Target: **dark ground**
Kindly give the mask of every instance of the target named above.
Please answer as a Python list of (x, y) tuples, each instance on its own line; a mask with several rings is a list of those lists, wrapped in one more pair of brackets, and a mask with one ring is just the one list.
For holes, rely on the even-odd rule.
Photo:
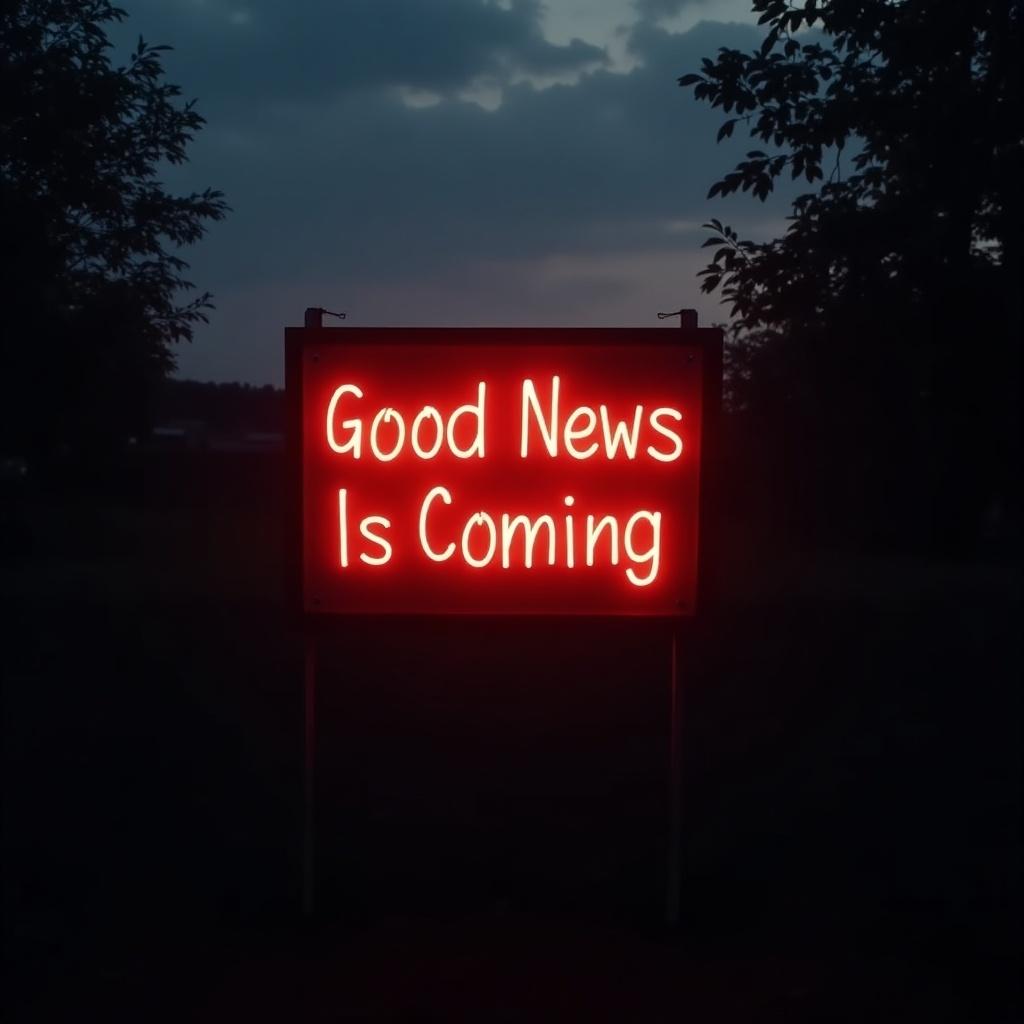
[(735, 521), (724, 533), (720, 605), (683, 644), (685, 811), (684, 926), (671, 934), (661, 924), (666, 859), (667, 638), (654, 624), (510, 624), (466, 622), (340, 628), (322, 652), (318, 794), (320, 921), (300, 924), (302, 642), (284, 623), (281, 467), (270, 458), (165, 460), (146, 471), (146, 487), (99, 500), (32, 487), (4, 494), (3, 525), (5, 1002), (16, 1020), (213, 1020), (1018, 1021), (1020, 576), (1006, 567), (794, 550)]

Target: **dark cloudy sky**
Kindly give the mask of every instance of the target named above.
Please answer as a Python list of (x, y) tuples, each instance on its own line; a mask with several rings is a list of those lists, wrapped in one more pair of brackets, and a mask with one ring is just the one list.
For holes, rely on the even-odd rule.
[(122, 0), (131, 17), (114, 35), (118, 42), (138, 35), (176, 48), (164, 57), (168, 77), (197, 99), (208, 124), (191, 148), (191, 163), (165, 179), (177, 190), (215, 186), (225, 192), (234, 212), (186, 255), (194, 282), (216, 294), (211, 323), (179, 351), (180, 375), (203, 379), (282, 383), (282, 326), (298, 323), (308, 304), (348, 310), (352, 325), (657, 325), (656, 311), (696, 305), (705, 323), (726, 318), (725, 308), (699, 294), (695, 273), (704, 263), (702, 222), (715, 215), (759, 239), (780, 232), (789, 196), (706, 201), (707, 187), (750, 146), (745, 138), (716, 146), (714, 138), (723, 115), (695, 102), (675, 82), (723, 45), (750, 48), (761, 38), (745, 0), (308, 0)]

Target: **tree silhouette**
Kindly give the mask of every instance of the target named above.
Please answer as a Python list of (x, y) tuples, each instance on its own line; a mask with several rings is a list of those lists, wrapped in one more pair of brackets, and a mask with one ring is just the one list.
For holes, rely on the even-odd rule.
[(187, 267), (177, 251), (203, 237), (205, 221), (221, 219), (227, 208), (219, 191), (174, 195), (159, 180), (160, 167), (185, 162), (187, 145), (204, 122), (190, 102), (179, 102), (179, 87), (165, 83), (159, 54), (168, 47), (146, 45), (142, 39), (123, 67), (111, 64), (105, 25), (127, 16), (105, 0), (16, 0), (0, 8), (0, 211), (7, 268), (0, 286), (0, 307), (4, 319), (0, 406), (4, 448), (40, 455), (59, 447), (80, 453), (111, 445), (141, 426), (152, 389), (174, 364), (173, 343), (191, 339), (194, 326), (211, 306), (208, 293), (183, 302), (180, 294), (194, 287), (182, 276)]
[(1022, 135), (1020, 91), (1021, 7), (1010, 0), (803, 0), (752, 0), (768, 35), (752, 54), (724, 48), (679, 83), (729, 116), (718, 131), (719, 141), (744, 128), (762, 145), (711, 186), (709, 197), (747, 191), (764, 200), (782, 174), (818, 186), (795, 200), (785, 236), (763, 244), (742, 240), (730, 227), (711, 220), (713, 260), (702, 272), (704, 292), (719, 290), (735, 316), (733, 397), (765, 436), (798, 452), (799, 474), (819, 487), (831, 515), (841, 508), (869, 523), (931, 532), (952, 544), (976, 534), (984, 518), (1016, 507), (1019, 407)]

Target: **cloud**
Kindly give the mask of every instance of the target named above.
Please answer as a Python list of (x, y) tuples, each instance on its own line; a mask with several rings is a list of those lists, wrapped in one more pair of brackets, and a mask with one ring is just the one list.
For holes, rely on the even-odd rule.
[[(183, 373), (280, 382), (280, 327), (311, 303), (350, 309), (353, 323), (641, 323), (655, 305), (696, 305), (712, 316), (716, 301), (701, 299), (693, 271), (704, 262), (702, 222), (713, 216), (758, 232), (766, 219), (781, 219), (787, 195), (776, 196), (764, 206), (744, 196), (706, 202), (707, 190), (750, 146), (740, 137), (715, 146), (721, 113), (696, 102), (675, 80), (721, 46), (754, 48), (762, 37), (753, 26), (701, 23), (679, 33), (642, 21), (633, 25), (628, 42), (637, 64), (626, 74), (597, 66), (581, 72), (576, 82), (543, 88), (510, 75), (503, 80), (500, 104), (492, 111), (459, 97), (472, 72), (447, 69), (417, 79), (440, 96), (431, 106), (413, 107), (402, 100), (393, 54), (363, 55), (361, 69), (334, 70), (331, 44), (362, 3), (326, 7), (318, 45), (304, 53), (309, 78), (333, 83), (331, 88), (300, 87), (278, 68), (268, 81), (260, 58), (227, 67), (214, 50), (189, 56), (203, 62), (202, 89), (175, 63), (168, 76), (198, 96), (209, 123), (190, 149), (191, 164), (168, 171), (168, 184), (183, 189), (210, 185), (224, 189), (235, 212), (187, 255), (191, 279), (214, 292), (218, 309), (191, 349), (182, 350)], [(460, 57), (464, 70), (487, 66), (482, 53), (515, 53), (517, 67), (550, 67), (544, 47), (532, 41), (537, 5), (519, 3), (506, 10), (494, 4), (444, 1), (429, 9), (465, 10), (471, 24), (506, 15), (516, 31)], [(274, 52), (297, 67), (303, 28), (297, 37), (283, 34)], [(231, 10), (208, 0), (195, 16), (225, 21)], [(490, 38), (477, 27), (459, 38)], [(253, 24), (264, 8), (253, 5)], [(156, 42), (162, 35), (143, 26)]]
[(148, 40), (175, 46), (167, 65), (200, 96), (212, 93), (253, 103), (262, 99), (323, 100), (347, 91), (399, 86), (450, 95), (483, 78), (505, 79), (517, 73), (552, 75), (606, 64), (605, 49), (574, 39), (562, 46), (549, 42), (542, 33), (540, 0), (511, 0), (509, 6), (486, 0), (251, 0), (243, 5), (231, 0), (140, 0), (133, 12), (133, 22), (144, 26)]
[(634, 0), (634, 7), (643, 19), (658, 20), (673, 17), (679, 14), (684, 7), (707, 3), (707, 0)]
[(330, 269), (339, 275), (413, 273), (417, 266), (514, 256), (525, 258), (571, 247), (624, 249), (649, 245), (666, 219), (700, 219), (708, 186), (743, 150), (742, 140), (715, 147), (714, 136), (722, 116), (677, 87), (675, 78), (721, 44), (754, 45), (759, 37), (750, 27), (703, 25), (679, 36), (646, 26), (633, 43), (644, 64), (629, 73), (592, 72), (575, 85), (538, 89), (527, 83), (505, 88), (503, 104), (493, 112), (454, 98), (423, 109), (410, 108), (388, 91), (344, 94), (332, 100), (237, 111), (230, 129), (214, 123), (196, 140), (190, 176), (200, 167), (205, 178), (225, 189), (236, 213), (216, 232), (234, 248), (227, 279), (261, 279)]

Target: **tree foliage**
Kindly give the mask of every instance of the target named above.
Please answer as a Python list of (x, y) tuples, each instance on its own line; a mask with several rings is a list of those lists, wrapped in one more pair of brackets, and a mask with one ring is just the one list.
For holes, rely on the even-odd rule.
[(151, 388), (174, 365), (173, 344), (189, 339), (211, 306), (209, 294), (184, 297), (194, 286), (183, 276), (188, 267), (178, 252), (203, 237), (206, 222), (220, 219), (228, 209), (218, 190), (176, 196), (161, 183), (160, 171), (186, 160), (186, 148), (204, 122), (192, 101), (182, 102), (179, 87), (164, 82), (160, 47), (141, 40), (122, 65), (114, 66), (105, 26), (127, 17), (107, 0), (10, 0), (0, 8), (0, 215), (9, 270), (3, 278), (3, 442), (35, 451), (107, 442), (138, 426)]
[(1022, 133), (1020, 84), (1021, 8), (1010, 0), (752, 0), (767, 35), (757, 51), (724, 49), (678, 81), (725, 114), (719, 140), (744, 129), (760, 145), (710, 187), (709, 198), (744, 191), (764, 200), (783, 176), (814, 186), (795, 200), (784, 236), (767, 242), (748, 242), (719, 221), (711, 221), (713, 258), (701, 274), (703, 291), (719, 291), (734, 313), (734, 398), (751, 414), (797, 433), (801, 462), (816, 481), (841, 480), (851, 506), (863, 510), (865, 491), (875, 494), (872, 516), (891, 517), (900, 497), (927, 496), (925, 503), (902, 503), (913, 520), (957, 506), (965, 523), (1011, 501), (1018, 446)]

